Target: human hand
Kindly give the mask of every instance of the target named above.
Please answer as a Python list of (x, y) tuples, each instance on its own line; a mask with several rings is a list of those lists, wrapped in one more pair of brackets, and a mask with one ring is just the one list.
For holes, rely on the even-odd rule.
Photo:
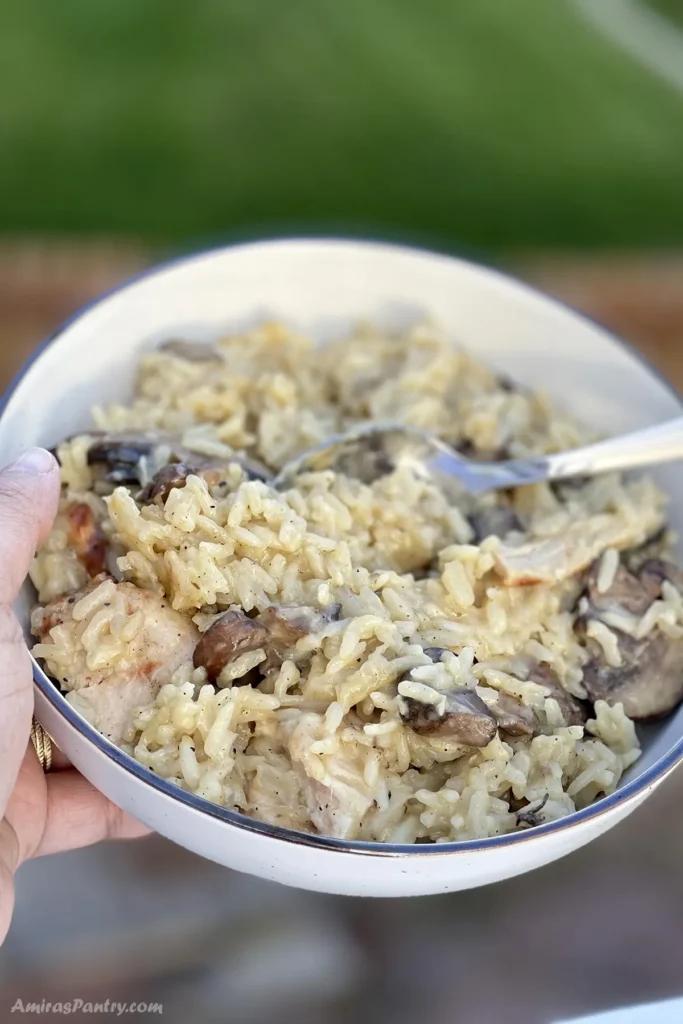
[(48, 534), (56, 512), (59, 495), (59, 470), (53, 457), (41, 449), (32, 449), (0, 474), (0, 944), (8, 931), (14, 902), (14, 872), (23, 861), (36, 856), (75, 848), (109, 838), (120, 838), (144, 835), (148, 830), (99, 794), (56, 750), (53, 756), (53, 772), (44, 774), (30, 739), (33, 710), (32, 669), (23, 633), (11, 609), (35, 551)]

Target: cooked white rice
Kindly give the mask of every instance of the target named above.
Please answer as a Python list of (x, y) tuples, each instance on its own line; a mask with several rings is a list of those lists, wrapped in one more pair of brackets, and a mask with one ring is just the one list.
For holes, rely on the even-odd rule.
[[(264, 649), (244, 654), (224, 669), (215, 686), (187, 658), (127, 721), (120, 743), (139, 762), (180, 787), (231, 809), (289, 828), (378, 842), (451, 841), (494, 836), (518, 828), (518, 808), (538, 809), (536, 822), (555, 820), (615, 789), (623, 772), (640, 755), (636, 732), (621, 706), (598, 701), (586, 726), (568, 724), (551, 690), (528, 677), (533, 664), (549, 667), (569, 694), (582, 699), (586, 649), (574, 633), (576, 579), (507, 587), (501, 577), (501, 538), (492, 536), (477, 543), (470, 523), (474, 512), (500, 503), (499, 495), (453, 501), (403, 467), (369, 484), (328, 471), (300, 476), (295, 487), (281, 494), (232, 465), (216, 489), (194, 474), (161, 504), (140, 505), (123, 485), (104, 498), (95, 494), (87, 454), (90, 438), (78, 437), (59, 447), (64, 489), (60, 517), (31, 571), (42, 604), (82, 589), (90, 576), (70, 545), (66, 511), (75, 502), (86, 503), (102, 523), (125, 579), (205, 630), (228, 608), (258, 613), (272, 605), (341, 608), (340, 617), (299, 640), (293, 655), (267, 673), (258, 686), (240, 684), (246, 673), (267, 661)], [(93, 412), (99, 430), (167, 430), (195, 450), (229, 459), (231, 452), (249, 453), (274, 468), (333, 433), (367, 420), (400, 420), (432, 430), (450, 443), (480, 453), (539, 454), (576, 446), (587, 434), (536, 395), (511, 389), (427, 324), (394, 338), (369, 328), (322, 351), (279, 326), (268, 325), (247, 336), (220, 341), (223, 363), (192, 362), (161, 352), (143, 357), (132, 402)], [(641, 544), (663, 521), (662, 496), (650, 481), (609, 476), (558, 492), (546, 484), (519, 489), (510, 500), (526, 526), (507, 543), (555, 542), (577, 527), (598, 537), (599, 589), (609, 589), (619, 564), (618, 546)], [(133, 646), (149, 619), (119, 584), (107, 579), (73, 604), (73, 622), (53, 626), (34, 650), (80, 711), (90, 714), (78, 673), (105, 686), (130, 668)], [(414, 730), (401, 712), (406, 698), (442, 714), (447, 695), (465, 686), (493, 707), (503, 692), (536, 713), (536, 735), (515, 737), (500, 730), (483, 748)], [(682, 601), (677, 589), (670, 587), (644, 617), (624, 623), (633, 636), (657, 626), (681, 635)], [(591, 635), (612, 665), (620, 654), (609, 626), (595, 623)], [(424, 650), (435, 647), (447, 649), (437, 662)]]

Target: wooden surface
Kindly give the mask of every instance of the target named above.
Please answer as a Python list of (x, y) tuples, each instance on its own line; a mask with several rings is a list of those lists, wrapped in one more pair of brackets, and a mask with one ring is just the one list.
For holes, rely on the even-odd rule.
[[(509, 264), (511, 271), (594, 318), (640, 349), (675, 385), (683, 390), (683, 257), (618, 257), (588, 260), (540, 256), (528, 257)], [(133, 244), (43, 244), (25, 241), (0, 245), (0, 392), (35, 346), (78, 309), (98, 295), (120, 283), (155, 260), (152, 254)]]
[(513, 269), (535, 285), (595, 319), (635, 347), (679, 389), (683, 391), (683, 257), (627, 258), (623, 256), (598, 260), (572, 260), (548, 257), (522, 263)]
[[(221, 869), (155, 837), (129, 844), (111, 844), (30, 863), (19, 871), (15, 919), (8, 941), (0, 954), (0, 1020), (6, 1020), (15, 999), (160, 1000), (167, 1024), (287, 1024), (417, 1024), (545, 1024), (593, 1010), (665, 998), (682, 994), (683, 892), (683, 772), (678, 772), (635, 814), (605, 836), (563, 860), (525, 876), (474, 891), (427, 899), (362, 901), (299, 892)], [(518, 262), (518, 272), (607, 325), (640, 348), (676, 385), (683, 387), (683, 260), (615, 260), (600, 264), (544, 258)], [(8, 246), (0, 252), (0, 389), (38, 342), (85, 301), (144, 266), (150, 257), (137, 248)], [(41, 1014), (41, 1021), (63, 1021), (63, 1014)]]

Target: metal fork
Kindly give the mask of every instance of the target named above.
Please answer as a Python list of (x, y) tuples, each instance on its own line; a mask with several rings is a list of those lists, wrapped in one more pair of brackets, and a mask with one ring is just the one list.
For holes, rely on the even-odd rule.
[(683, 457), (683, 416), (670, 421), (580, 448), (545, 456), (496, 462), (485, 462), (467, 458), (428, 432), (418, 428), (394, 423), (364, 425), (342, 435), (337, 435), (286, 464), (274, 480), (274, 487), (285, 489), (302, 472), (333, 469), (369, 482), (401, 465), (410, 464), (417, 473), (426, 477), (440, 475), (456, 479), (470, 494), (580, 476), (591, 477), (602, 473), (662, 463)]

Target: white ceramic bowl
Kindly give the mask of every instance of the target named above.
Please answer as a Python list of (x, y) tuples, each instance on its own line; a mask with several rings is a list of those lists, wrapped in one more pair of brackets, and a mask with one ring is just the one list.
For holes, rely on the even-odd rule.
[[(95, 303), (62, 328), (37, 354), (6, 396), (0, 419), (0, 465), (30, 445), (50, 445), (90, 424), (90, 405), (126, 397), (139, 356), (170, 336), (201, 340), (276, 316), (324, 341), (347, 330), (361, 317), (395, 328), (427, 314), (441, 322), (459, 344), (524, 384), (544, 388), (563, 408), (595, 427), (610, 433), (649, 424), (680, 414), (681, 404), (671, 389), (626, 348), (595, 325), (558, 304), (493, 271), (440, 255), (365, 242), (293, 240), (246, 245), (206, 253), (154, 270)], [(683, 756), (683, 709), (665, 723), (643, 731), (644, 753), (613, 795), (555, 823), (526, 832), (483, 840), (441, 845), (396, 846), (342, 841), (281, 830), (217, 807), (180, 790), (144, 769), (96, 732), (66, 702), (38, 665), (34, 665), (36, 715), (73, 764), (114, 802), (163, 835), (196, 852), (232, 868), (301, 887), (344, 894), (395, 896), (458, 890), (504, 879), (554, 860), (593, 839), (629, 814), (650, 794)], [(683, 529), (683, 479), (677, 465), (656, 474), (671, 497), (671, 521)], [(26, 630), (33, 595), (27, 585), (16, 609)]]

